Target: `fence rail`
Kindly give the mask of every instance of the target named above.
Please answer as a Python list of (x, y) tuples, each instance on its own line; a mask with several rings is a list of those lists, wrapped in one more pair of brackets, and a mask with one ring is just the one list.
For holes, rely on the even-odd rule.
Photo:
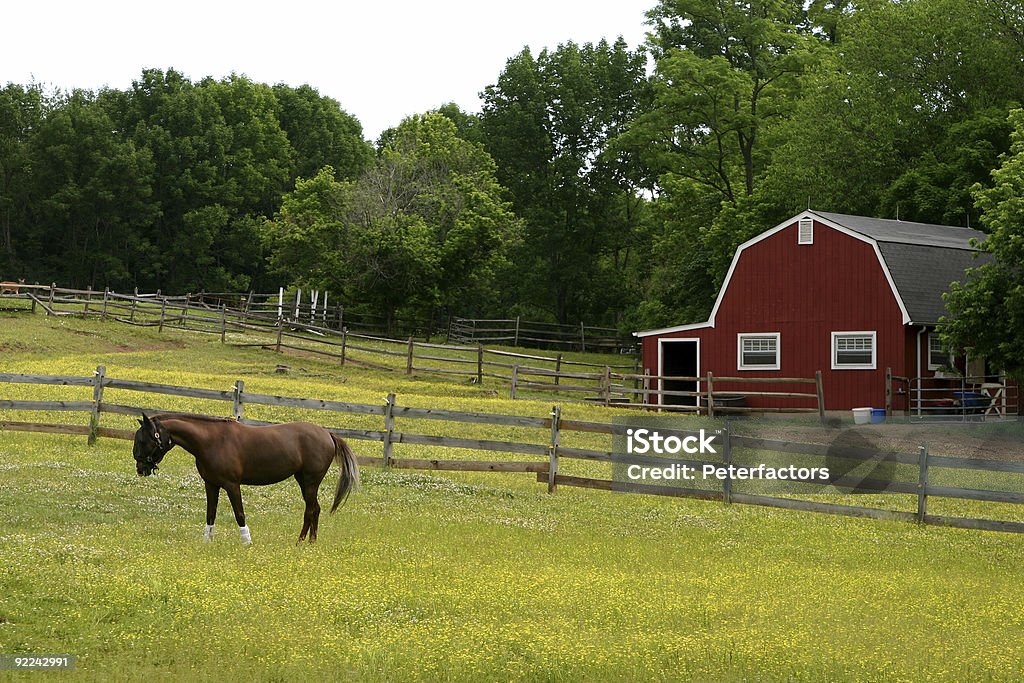
[(448, 325), (448, 341), (460, 344), (499, 343), (515, 346), (535, 346), (540, 348), (573, 349), (583, 351), (603, 351), (615, 353), (632, 353), (636, 343), (624, 337), (616, 328), (588, 326), (582, 323), (578, 325), (567, 325), (523, 320), (519, 317), (512, 319), (472, 319), (453, 317)]
[[(1024, 476), (1024, 462), (930, 455), (925, 443), (915, 453), (881, 452), (872, 449), (810, 443), (795, 443), (732, 434), (727, 422), (714, 438), (723, 456), (711, 461), (683, 460), (564, 446), (561, 435), (568, 432), (626, 434), (630, 424), (562, 420), (560, 406), (554, 406), (549, 416), (537, 417), (398, 406), (395, 394), (390, 394), (383, 405), (355, 404), (341, 401), (288, 397), (247, 392), (241, 379), (228, 391), (177, 386), (108, 377), (102, 365), (89, 377), (0, 373), (0, 384), (34, 384), (61, 387), (93, 387), (93, 401), (0, 399), (0, 410), (10, 411), (90, 413), (88, 425), (0, 420), (0, 430), (88, 436), (90, 444), (98, 438), (132, 439), (133, 431), (100, 426), (102, 414), (139, 415), (145, 410), (157, 415), (164, 410), (107, 402), (103, 394), (109, 388), (145, 394), (170, 395), (231, 403), (230, 416), (246, 424), (273, 424), (245, 418), (245, 405), (284, 406), (337, 413), (375, 416), (383, 419), (382, 429), (330, 429), (344, 438), (382, 443), (381, 456), (360, 456), (360, 464), (404, 469), (531, 473), (553, 493), (558, 485), (700, 499), (839, 515), (891, 519), (962, 528), (1024, 533), (1024, 522), (929, 514), (929, 497), (1008, 504), (1024, 504), (1024, 493), (963, 486), (936, 485), (930, 482), (930, 472), (937, 470), (963, 470), (1005, 473)], [(740, 450), (915, 465), (919, 475), (916, 482), (867, 479), (858, 484), (867, 491), (894, 491), (916, 497), (916, 510), (890, 510), (788, 496), (766, 495), (735, 491), (731, 475), (722, 479), (720, 490), (641, 484), (563, 474), (559, 471), (561, 459), (620, 464), (650, 464), (728, 465), (736, 462), (733, 454)], [(437, 420), (454, 423), (505, 425), (539, 430), (535, 443), (420, 434), (396, 427), (395, 420)], [(401, 443), (541, 457), (537, 460), (462, 460), (395, 457), (395, 446)], [(677, 435), (697, 435), (690, 429), (664, 430)]]
[[(512, 399), (555, 393), (562, 402), (578, 401), (603, 405), (615, 405), (662, 411), (678, 411), (709, 415), (754, 412), (824, 412), (820, 378), (748, 378), (703, 376), (691, 378), (640, 374), (637, 359), (630, 363), (597, 363), (566, 358), (564, 351), (551, 356), (454, 343), (438, 344), (413, 338), (395, 339), (277, 317), (277, 311), (262, 315), (253, 303), (239, 309), (227, 306), (221, 294), (171, 297), (33, 286), (25, 295), (51, 315), (84, 315), (136, 326), (172, 329), (219, 336), (226, 343), (230, 334), (234, 345), (311, 354), (337, 362), (376, 369), (466, 378), (481, 384), (490, 379), (506, 386)], [(785, 385), (793, 383), (816, 384), (814, 392), (751, 390), (748, 385), (765, 382)], [(741, 396), (761, 402), (761, 407), (729, 404), (720, 400), (738, 390), (722, 391), (727, 386), (739, 382)], [(696, 383), (693, 391), (667, 389), (667, 383), (682, 381)], [(210, 301), (221, 301), (219, 308), (210, 307)], [(775, 405), (764, 405), (769, 397)], [(796, 405), (802, 400), (811, 406)]]

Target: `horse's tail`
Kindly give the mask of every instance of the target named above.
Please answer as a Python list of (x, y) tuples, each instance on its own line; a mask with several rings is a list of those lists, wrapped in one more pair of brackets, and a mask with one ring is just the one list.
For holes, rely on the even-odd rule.
[(359, 486), (360, 479), (357, 461), (355, 455), (345, 440), (331, 432), (331, 436), (335, 443), (335, 460), (339, 461), (341, 468), (341, 472), (335, 496), (330, 512), (333, 513), (347, 498), (350, 492)]

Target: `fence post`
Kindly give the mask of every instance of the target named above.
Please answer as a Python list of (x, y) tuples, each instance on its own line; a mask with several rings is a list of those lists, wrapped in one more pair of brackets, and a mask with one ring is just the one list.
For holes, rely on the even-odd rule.
[(726, 504), (732, 504), (732, 479), (729, 473), (732, 462), (731, 434), (727, 415), (725, 424), (720, 433), (723, 443), (723, 463), (726, 468), (726, 476), (723, 482), (723, 499)]
[(483, 362), (484, 348), (482, 345), (478, 345), (477, 370), (477, 381), (478, 385), (482, 385), (483, 373)]
[[(715, 406), (713, 396), (713, 376), (712, 371), (708, 371), (707, 376), (707, 385), (706, 389), (707, 397), (707, 408), (709, 417), (714, 418), (715, 416)], [(699, 405), (700, 398), (698, 395), (697, 399)]]
[(221, 305), (221, 336), (220, 340), (222, 344), (225, 343), (226, 335), (226, 310), (225, 305), (223, 302)]
[(384, 416), (385, 418), (385, 430), (383, 442), (383, 464), (384, 468), (389, 468), (393, 457), (393, 445), (392, 440), (394, 429), (394, 411), (396, 395), (393, 393), (389, 393), (386, 399)]
[(134, 323), (137, 304), (137, 299), (133, 298), (132, 303), (130, 314), (130, 321)]
[(607, 408), (611, 403), (611, 367), (606, 365), (605, 367), (603, 379), (604, 387), (604, 404)]
[(53, 304), (55, 291), (56, 287), (56, 283), (52, 283), (50, 288), (49, 297), (49, 305), (52, 310)]
[(928, 448), (926, 443), (919, 445), (919, 470), (918, 493), (918, 501), (917, 520), (923, 523), (927, 515), (927, 497), (928, 475)]
[(892, 376), (892, 367), (886, 367), (885, 380), (885, 409), (887, 418), (892, 416), (893, 405)]
[(185, 302), (182, 311), (182, 315), (180, 321), (181, 326), (183, 329), (187, 329), (187, 320), (190, 303), (191, 294), (187, 293), (185, 298)]
[(584, 324), (581, 320), (580, 326), (581, 348), (581, 352), (586, 352), (585, 335), (585, 331)]
[(645, 368), (642, 383), (643, 394), (642, 395), (642, 401), (645, 409), (649, 409), (650, 405), (650, 371)]
[(165, 321), (166, 309), (166, 298), (162, 298), (161, 305), (161, 311), (158, 332), (162, 334), (163, 330)]
[(279, 318), (277, 327), (276, 350), (277, 354), (281, 352), (282, 337), (283, 331), (283, 318)]
[(559, 353), (556, 358), (555, 377), (554, 385), (558, 385), (560, 382), (560, 371), (563, 357), (563, 353)]
[(816, 389), (818, 405), (819, 419), (823, 425), (825, 422), (825, 412), (822, 381), (822, 372), (818, 369), (815, 374)]
[(241, 421), (244, 416), (244, 404), (243, 402), (244, 380), (237, 380), (233, 388), (233, 399), (232, 412), (233, 416), (236, 421)]
[(519, 347), (520, 324), (521, 316), (517, 316), (515, 323), (514, 341), (513, 346)]
[(347, 336), (347, 328), (342, 327), (342, 332), (341, 351), (340, 356), (340, 365), (344, 366), (346, 358)]
[(552, 407), (551, 418), (551, 436), (549, 448), (548, 492), (553, 493), (557, 491), (558, 459), (558, 451), (560, 439), (560, 406), (556, 405)]
[(408, 339), (407, 364), (406, 370), (406, 374), (412, 374), (413, 370), (414, 360), (414, 339), (411, 335)]
[(90, 419), (90, 424), (88, 440), (89, 445), (94, 445), (98, 437), (99, 422), (100, 416), (100, 408), (102, 401), (105, 376), (105, 366), (98, 366), (94, 373), (93, 384), (93, 404)]
[(109, 288), (104, 288), (104, 296), (102, 306), (102, 320), (105, 321), (107, 320), (107, 311), (109, 292)]
[(515, 400), (516, 398), (518, 378), (519, 368), (519, 364), (514, 364), (512, 370), (511, 380), (510, 395), (510, 400)]
[(87, 285), (86, 296), (84, 310), (83, 315), (87, 316), (89, 312), (92, 295), (92, 289), (91, 285)]

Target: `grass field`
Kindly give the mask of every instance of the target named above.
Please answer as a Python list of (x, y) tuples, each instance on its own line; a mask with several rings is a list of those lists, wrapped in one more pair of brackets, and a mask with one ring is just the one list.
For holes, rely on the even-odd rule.
[[(92, 448), (80, 437), (0, 432), (0, 653), (73, 653), (79, 657), (75, 673), (49, 675), (87, 680), (482, 680), (590, 681), (601, 680), (1016, 680), (1024, 663), (1024, 537), (573, 489), (550, 495), (528, 475), (428, 474), (364, 469), (363, 488), (334, 516), (323, 516), (317, 546), (295, 546), (303, 505), (292, 483), (243, 490), (254, 546), (241, 546), (226, 500), (222, 501), (215, 542), (201, 543), (205, 496), (191, 457), (177, 449), (167, 456), (158, 478), (136, 478), (129, 442), (102, 439)], [(221, 389), (242, 378), (250, 391), (375, 403), (396, 391), (402, 404), (544, 416), (550, 401), (507, 401), (490, 387), (292, 359), (288, 376), (273, 372), (282, 357), (265, 351), (231, 349), (214, 340), (80, 320), (0, 315), (0, 372), (86, 375), (102, 363), (110, 376)], [(225, 414), (225, 405), (147, 396), (149, 403)], [(579, 405), (564, 408), (569, 417), (608, 421), (609, 410)], [(0, 385), (19, 396), (54, 397), (59, 388)], [(478, 426), (482, 438), (530, 438), (507, 428)], [(267, 410), (267, 420), (307, 416), (301, 411)], [(356, 451), (373, 455), (380, 445), (356, 443)], [(109, 416), (110, 426), (129, 426), (129, 419)], [(131, 404), (139, 395), (109, 398)]]

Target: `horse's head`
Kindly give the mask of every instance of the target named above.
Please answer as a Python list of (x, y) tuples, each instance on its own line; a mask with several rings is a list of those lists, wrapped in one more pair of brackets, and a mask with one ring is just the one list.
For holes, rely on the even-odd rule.
[(173, 446), (170, 439), (170, 435), (157, 423), (144, 414), (139, 421), (140, 427), (136, 432), (134, 437), (133, 456), (136, 461), (137, 473), (141, 476), (148, 476), (158, 469), (158, 464)]

